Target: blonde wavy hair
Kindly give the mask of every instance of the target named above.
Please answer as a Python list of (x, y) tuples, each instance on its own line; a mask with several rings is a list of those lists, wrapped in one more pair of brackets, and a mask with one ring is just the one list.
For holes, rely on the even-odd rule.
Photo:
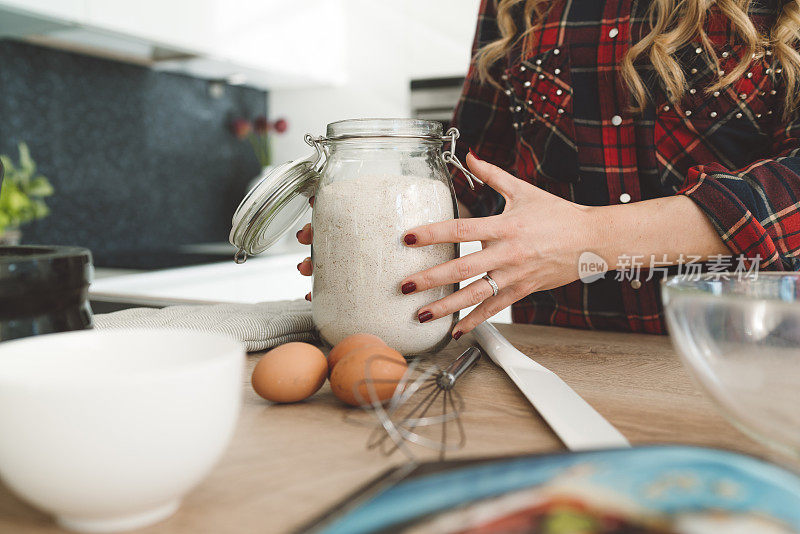
[[(684, 73), (674, 53), (693, 40), (698, 38), (719, 73), (719, 60), (704, 29), (704, 23), (711, 7), (715, 5), (720, 12), (729, 19), (736, 40), (745, 47), (740, 62), (732, 69), (720, 76), (704, 90), (709, 93), (730, 85), (745, 73), (753, 55), (760, 58), (770, 46), (774, 58), (780, 65), (780, 72), (785, 82), (786, 91), (784, 117), (790, 116), (800, 105), (800, 54), (797, 47), (800, 42), (800, 0), (790, 0), (783, 5), (768, 35), (761, 35), (748, 15), (753, 0), (653, 0), (648, 10), (650, 32), (628, 50), (620, 66), (622, 76), (633, 97), (632, 111), (642, 111), (650, 97), (646, 86), (633, 64), (641, 57), (646, 57), (663, 83), (668, 99), (677, 103), (689, 88)], [(481, 80), (497, 84), (490, 73), (491, 67), (507, 54), (508, 50), (533, 32), (554, 0), (495, 0), (497, 4), (497, 22), (501, 37), (479, 49), (476, 56), (477, 71)], [(518, 5), (523, 4), (525, 27), (518, 29), (514, 14)]]

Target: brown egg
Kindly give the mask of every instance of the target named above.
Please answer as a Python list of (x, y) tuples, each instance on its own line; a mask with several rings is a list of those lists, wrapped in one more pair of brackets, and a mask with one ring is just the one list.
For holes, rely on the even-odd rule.
[(328, 355), (328, 362), (329, 372), (332, 372), (336, 364), (342, 359), (351, 351), (357, 348), (368, 346), (387, 346), (382, 339), (374, 335), (361, 333), (348, 336), (341, 341), (332, 348)]
[(291, 342), (279, 346), (266, 353), (254, 368), (251, 381), (253, 388), (258, 395), (270, 401), (281, 403), (298, 402), (314, 394), (324, 383), (327, 372), (327, 361), (321, 350), (310, 344), (298, 342)]
[[(386, 346), (381, 347), (373, 345), (357, 348), (349, 352), (334, 368), (330, 378), (331, 388), (336, 397), (348, 404), (354, 406), (369, 404), (374, 400), (379, 400), (383, 402), (390, 399), (408, 367), (407, 362), (400, 353)], [(368, 378), (374, 386), (374, 393), (366, 382)]]

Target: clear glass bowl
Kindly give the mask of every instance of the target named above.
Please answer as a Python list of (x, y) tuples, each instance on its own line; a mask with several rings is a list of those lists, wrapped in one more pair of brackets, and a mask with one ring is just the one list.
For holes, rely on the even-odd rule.
[(795, 461), (800, 460), (800, 301), (800, 273), (764, 273), (743, 277), (732, 274), (725, 280), (719, 274), (709, 273), (702, 275), (681, 275), (667, 279), (662, 284), (662, 295), (669, 332), (685, 364), (704, 389), (733, 423), (748, 434), (782, 452), (790, 455)]

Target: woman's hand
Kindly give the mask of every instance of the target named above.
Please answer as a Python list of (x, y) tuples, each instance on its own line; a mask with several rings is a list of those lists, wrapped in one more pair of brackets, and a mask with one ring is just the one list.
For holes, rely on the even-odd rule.
[[(579, 279), (578, 264), (581, 253), (591, 251), (604, 259), (609, 270), (623, 268), (619, 260), (624, 257), (658, 258), (660, 263), (677, 264), (688, 254), (700, 261), (731, 253), (702, 209), (684, 194), (623, 204), (589, 207), (576, 204), (531, 185), (470, 154), (466, 159), (470, 169), (482, 180), (501, 194), (506, 200), (503, 214), (490, 217), (452, 220), (411, 229), (403, 236), (407, 246), (417, 247), (440, 243), (482, 241), (483, 250), (412, 275), (402, 281), (400, 290), (406, 294), (463, 281), (486, 272), (499, 286), (498, 296), (494, 296), (491, 285), (481, 278), (456, 292), (419, 310), (418, 317), (423, 322), (442, 317), (473, 305), (480, 304), (451, 331), (456, 339), (493, 315), (531, 293), (556, 288)], [(314, 236), (310, 223), (296, 233), (299, 243), (310, 245)], [(309, 256), (296, 266), (304, 276), (312, 276), (313, 266)]]
[(527, 183), (470, 154), (467, 159), (470, 170), (505, 198), (505, 208), (502, 214), (483, 218), (457, 219), (410, 229), (403, 238), (407, 246), (419, 247), (440, 243), (482, 241), (483, 250), (447, 262), (410, 276), (401, 282), (401, 292), (408, 294), (462, 281), (486, 272), (500, 288), (496, 297), (493, 291), (488, 281), (480, 279), (446, 297), (420, 309), (418, 317), (422, 322), (446, 316), (475, 304), (480, 304), (456, 325), (451, 335), (456, 339), (490, 317), (531, 293), (561, 286), (578, 279), (578, 259), (592, 245), (589, 208), (568, 201)]

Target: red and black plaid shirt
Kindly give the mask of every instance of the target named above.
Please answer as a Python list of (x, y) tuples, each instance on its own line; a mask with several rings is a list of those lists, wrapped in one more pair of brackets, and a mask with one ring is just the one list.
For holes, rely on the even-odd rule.
[[(583, 205), (610, 205), (685, 193), (708, 215), (733, 256), (761, 257), (760, 269), (800, 269), (800, 120), (782, 120), (784, 92), (779, 69), (769, 51), (753, 59), (743, 78), (713, 96), (704, 92), (717, 73), (698, 39), (677, 52), (690, 88), (678, 107), (671, 104), (649, 65), (637, 66), (654, 97), (643, 113), (630, 112), (631, 97), (619, 73), (621, 60), (632, 44), (649, 31), (646, 0), (556, 0), (540, 26), (491, 70), (503, 88), (479, 81), (472, 63), (453, 122), (460, 129), (462, 145), (471, 147), (480, 157), (549, 192)], [(513, 320), (518, 322), (657, 333), (665, 332), (657, 275), (647, 282), (618, 281), (612, 274), (589, 284), (578, 281), (557, 289), (534, 293), (513, 305)], [(744, 48), (735, 41), (728, 19), (713, 11), (705, 26), (723, 70), (737, 63)], [(471, 191), (460, 173), (454, 175), (457, 196), (477, 217), (501, 212), (503, 199), (487, 186)], [(499, 36), (495, 18), (496, 0), (482, 1), (474, 49), (494, 40)], [(774, 22), (778, 7), (761, 1), (750, 13), (755, 25), (767, 33)]]

